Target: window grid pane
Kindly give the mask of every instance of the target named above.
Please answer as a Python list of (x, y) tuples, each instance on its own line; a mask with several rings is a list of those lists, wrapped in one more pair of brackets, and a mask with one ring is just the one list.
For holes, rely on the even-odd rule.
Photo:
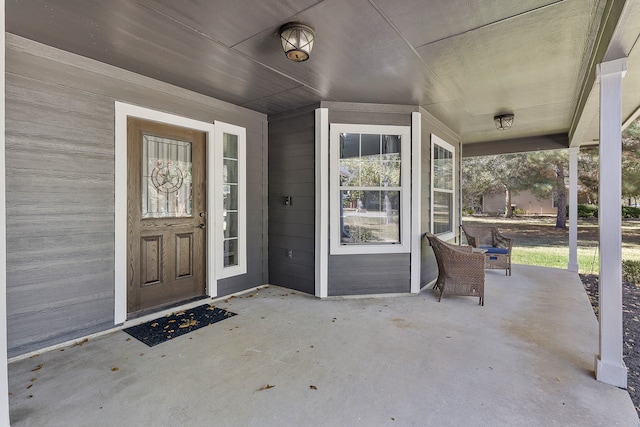
[(340, 165), (341, 225), (341, 244), (400, 244), (400, 232), (401, 166), (400, 143), (402, 138), (398, 135), (362, 134), (342, 133), (340, 137)]
[(223, 239), (223, 263), (224, 267), (229, 267), (239, 265), (238, 252), (238, 188), (239, 184), (238, 163), (238, 136), (224, 132), (223, 138), (223, 224), (222, 222), (224, 241)]
[(434, 225), (434, 234), (440, 234), (452, 231), (453, 227), (453, 194), (451, 193), (439, 191), (434, 191), (434, 213), (433, 217)]

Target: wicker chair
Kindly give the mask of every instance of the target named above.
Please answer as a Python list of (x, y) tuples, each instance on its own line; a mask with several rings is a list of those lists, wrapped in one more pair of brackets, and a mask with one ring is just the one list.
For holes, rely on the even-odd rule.
[(472, 246), (460, 246), (447, 243), (430, 233), (425, 233), (424, 237), (428, 239), (431, 246), (434, 252), (438, 267), (438, 276), (435, 287), (440, 290), (439, 302), (443, 295), (450, 295), (473, 296), (479, 297), (479, 304), (484, 306), (484, 256), (482, 253), (472, 252)]
[(486, 249), (485, 256), (485, 268), (492, 269), (505, 269), (505, 274), (511, 276), (511, 255), (513, 239), (502, 235), (496, 227), (490, 226), (477, 226), (461, 225), (466, 236), (468, 244), (476, 248)]

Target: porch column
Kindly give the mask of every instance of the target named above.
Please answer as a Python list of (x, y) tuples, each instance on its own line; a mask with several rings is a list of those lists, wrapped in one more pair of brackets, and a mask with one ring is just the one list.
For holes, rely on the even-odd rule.
[(568, 149), (569, 157), (569, 255), (568, 270), (574, 272), (578, 272), (577, 251), (577, 202), (578, 158), (579, 147), (573, 147)]
[(627, 68), (626, 57), (598, 64), (597, 73), (600, 84), (600, 133), (599, 154), (600, 158), (599, 197), (599, 232), (600, 254), (599, 295), (599, 353), (596, 357), (596, 380), (623, 388), (627, 388), (627, 370), (622, 358), (623, 348), (621, 238), (621, 167), (622, 79)]

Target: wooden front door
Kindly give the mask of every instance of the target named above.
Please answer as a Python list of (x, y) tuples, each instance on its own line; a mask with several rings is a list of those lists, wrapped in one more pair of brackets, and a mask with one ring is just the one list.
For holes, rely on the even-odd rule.
[(181, 301), (205, 294), (205, 232), (206, 220), (205, 156), (206, 134), (200, 131), (129, 117), (127, 122), (128, 160), (128, 224), (127, 253), (128, 265), (127, 312), (132, 313)]

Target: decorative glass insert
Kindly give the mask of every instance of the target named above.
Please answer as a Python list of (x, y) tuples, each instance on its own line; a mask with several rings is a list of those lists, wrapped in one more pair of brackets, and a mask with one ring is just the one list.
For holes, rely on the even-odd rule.
[(192, 146), (190, 142), (166, 138), (145, 134), (143, 138), (142, 169), (142, 218), (192, 217)]
[(350, 133), (340, 133), (339, 149), (340, 196), (341, 200), (340, 213), (340, 240), (342, 245), (391, 244), (400, 244), (400, 213), (402, 185), (401, 178), (401, 135)]
[(235, 266), (239, 264), (238, 247), (238, 240), (239, 236), (238, 225), (239, 223), (238, 218), (239, 214), (238, 207), (239, 174), (238, 139), (237, 135), (227, 133), (223, 133), (223, 209), (222, 213), (223, 217), (223, 247), (224, 267)]

